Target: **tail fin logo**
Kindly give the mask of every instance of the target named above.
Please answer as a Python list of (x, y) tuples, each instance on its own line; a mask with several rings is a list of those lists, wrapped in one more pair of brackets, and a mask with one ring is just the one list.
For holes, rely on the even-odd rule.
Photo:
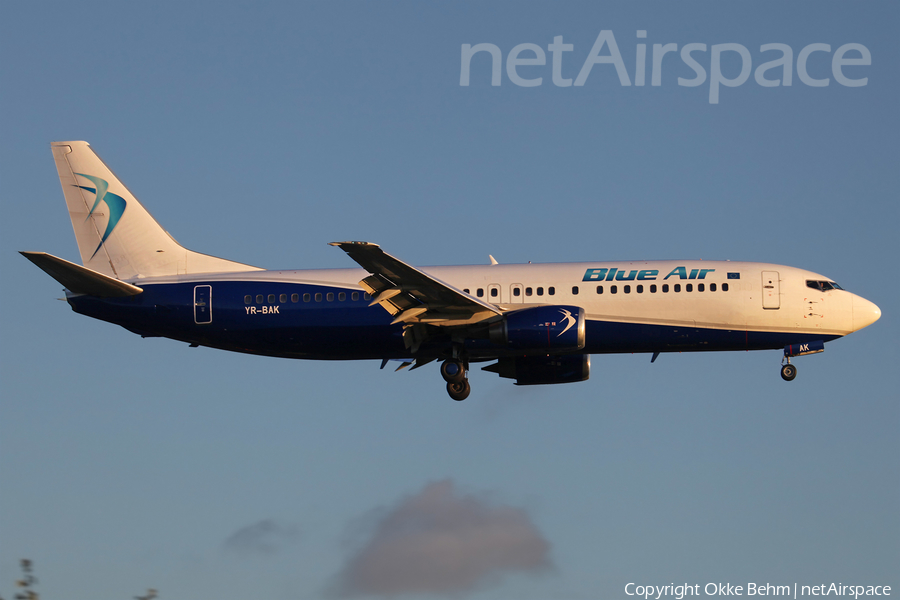
[(108, 183), (106, 180), (93, 176), (80, 173), (76, 173), (76, 175), (83, 177), (93, 183), (95, 187), (76, 185), (79, 188), (95, 194), (96, 197), (93, 205), (90, 209), (87, 219), (90, 219), (101, 202), (105, 203), (109, 211), (106, 229), (102, 236), (101, 240), (91, 257), (92, 258), (98, 252), (115, 228), (124, 213), (127, 203), (124, 198), (108, 191)]

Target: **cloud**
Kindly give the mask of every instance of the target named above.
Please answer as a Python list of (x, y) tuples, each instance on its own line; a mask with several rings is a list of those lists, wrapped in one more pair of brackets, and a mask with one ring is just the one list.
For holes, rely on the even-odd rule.
[(452, 479), (427, 484), (418, 494), (402, 499), (384, 514), (363, 546), (351, 556), (338, 576), (332, 595), (339, 597), (363, 595), (382, 595), (391, 596), (410, 593), (456, 594), (496, 580), (504, 573), (515, 571), (540, 572), (552, 567), (548, 557), (550, 545), (539, 533), (524, 510), (508, 506), (492, 506), (487, 501), (471, 496), (457, 495)]
[(271, 519), (266, 519), (240, 529), (226, 539), (223, 545), (224, 549), (235, 553), (247, 555), (271, 555), (276, 553), (285, 546), (296, 543), (300, 536), (299, 530), (296, 526), (279, 523)]

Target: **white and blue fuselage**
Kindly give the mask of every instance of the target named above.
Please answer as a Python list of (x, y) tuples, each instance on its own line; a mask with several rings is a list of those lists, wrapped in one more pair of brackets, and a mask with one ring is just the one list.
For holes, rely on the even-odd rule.
[[(881, 312), (873, 303), (844, 290), (822, 275), (791, 267), (761, 262), (654, 261), (426, 267), (421, 270), (504, 311), (536, 306), (575, 305), (585, 309), (586, 333), (583, 354), (634, 352), (705, 351), (778, 349), (817, 340), (830, 341), (865, 327), (879, 318)], [(70, 294), (68, 300), (76, 312), (116, 323), (144, 336), (161, 336), (221, 349), (292, 358), (335, 359), (417, 358), (403, 345), (403, 324), (391, 324), (392, 317), (378, 306), (369, 306), (371, 298), (357, 283), (369, 274), (361, 269), (267, 271), (164, 277), (136, 281), (144, 291), (140, 296), (106, 299)], [(485, 340), (470, 339), (465, 342), (471, 358), (516, 355)], [(425, 344), (416, 355), (441, 359), (444, 349)]]

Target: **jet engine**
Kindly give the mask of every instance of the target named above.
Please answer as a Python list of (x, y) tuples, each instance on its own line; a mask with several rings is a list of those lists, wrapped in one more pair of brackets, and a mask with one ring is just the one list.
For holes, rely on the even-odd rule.
[(498, 362), (482, 369), (486, 371), (499, 373), (500, 377), (516, 379), (516, 385), (530, 385), (578, 382), (588, 380), (590, 372), (590, 354), (575, 354), (560, 356), (535, 356), (500, 358)]
[(509, 349), (527, 352), (570, 352), (582, 349), (585, 344), (585, 316), (582, 307), (552, 305), (527, 308), (506, 313), (501, 321), (492, 324), (489, 328), (489, 338), (492, 343)]

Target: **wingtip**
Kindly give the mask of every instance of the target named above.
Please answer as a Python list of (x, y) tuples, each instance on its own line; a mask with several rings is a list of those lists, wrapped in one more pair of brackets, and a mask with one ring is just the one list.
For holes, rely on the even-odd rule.
[(18, 251), (20, 255), (33, 262), (40, 259), (41, 257), (49, 255), (45, 252), (31, 251)]
[(364, 241), (345, 241), (341, 242), (332, 242), (327, 245), (340, 247), (347, 246), (355, 246), (380, 247), (376, 244)]

